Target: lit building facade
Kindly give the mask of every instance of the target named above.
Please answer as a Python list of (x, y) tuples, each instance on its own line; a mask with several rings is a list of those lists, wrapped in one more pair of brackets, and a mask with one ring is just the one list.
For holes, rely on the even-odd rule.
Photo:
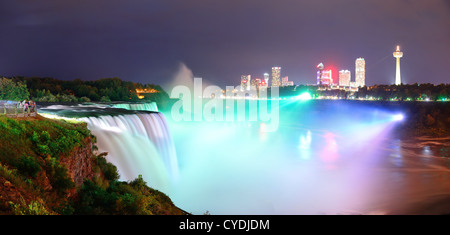
[(262, 82), (261, 86), (263, 86), (267, 87), (269, 83), (269, 79), (270, 75), (268, 73), (264, 73), (264, 82)]
[(317, 65), (318, 70), (317, 73), (317, 85), (322, 86), (330, 86), (333, 84), (332, 73), (331, 69), (327, 70), (325, 68), (323, 64), (324, 63), (321, 63)]
[(279, 87), (281, 84), (280, 79), (281, 67), (272, 67), (272, 87)]
[(258, 89), (259, 89), (259, 87), (261, 83), (261, 79), (260, 78), (256, 78), (252, 80), (251, 81), (251, 87)]
[(339, 71), (339, 86), (348, 87), (350, 86), (351, 76), (351, 72), (348, 70), (343, 70)]
[(265, 80), (261, 80), (260, 87), (263, 88), (267, 88), (268, 86), (268, 85)]
[(251, 82), (251, 75), (241, 75), (241, 90), (250, 90)]
[(357, 87), (364, 87), (365, 85), (365, 62), (364, 58), (357, 58), (355, 62), (355, 82)]
[(282, 78), (281, 81), (281, 85), (282, 87), (289, 86), (293, 86), (293, 84), (294, 86), (293, 81), (289, 81), (288, 76), (286, 76)]
[(332, 71), (330, 70), (320, 70), (318, 71), (317, 72), (317, 85), (327, 86), (331, 86), (333, 83), (332, 75)]
[(324, 67), (323, 63), (319, 63), (317, 66), (318, 71), (317, 72), (317, 85), (322, 85), (322, 75), (324, 68)]

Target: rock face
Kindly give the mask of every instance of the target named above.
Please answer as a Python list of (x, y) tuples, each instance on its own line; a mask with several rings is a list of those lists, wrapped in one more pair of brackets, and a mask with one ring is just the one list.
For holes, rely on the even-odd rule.
[(95, 173), (94, 173), (92, 165), (92, 159), (93, 153), (92, 149), (93, 145), (91, 138), (86, 138), (86, 144), (82, 147), (78, 147), (73, 150), (69, 155), (61, 158), (61, 164), (65, 165), (68, 171), (68, 173), (76, 185), (78, 186), (82, 184), (85, 178), (92, 179)]
[[(66, 167), (68, 174), (77, 186), (80, 186), (83, 182), (85, 178), (92, 179), (95, 174), (93, 168), (92, 161), (93, 153), (92, 148), (93, 146), (92, 139), (89, 137), (85, 139), (85, 144), (81, 147), (77, 147), (65, 156), (61, 156), (60, 163)], [(12, 182), (0, 176), (0, 214), (4, 211), (9, 211), (10, 207), (9, 203), (18, 204), (29, 203), (38, 199), (38, 197), (33, 193), (28, 191), (29, 189), (23, 185), (16, 185)], [(48, 192), (52, 190), (52, 186), (44, 171), (42, 169), (37, 175), (36, 180), (39, 184), (41, 188)], [(76, 195), (76, 187), (68, 191), (68, 197), (72, 197)]]

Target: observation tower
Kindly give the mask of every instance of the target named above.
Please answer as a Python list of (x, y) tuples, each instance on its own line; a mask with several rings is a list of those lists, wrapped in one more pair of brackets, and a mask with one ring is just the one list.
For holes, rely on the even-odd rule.
[(403, 56), (403, 52), (400, 51), (400, 47), (398, 44), (395, 52), (393, 52), (393, 55), (396, 59), (396, 72), (395, 81), (395, 85), (400, 85), (401, 83), (400, 66), (400, 58), (404, 57)]

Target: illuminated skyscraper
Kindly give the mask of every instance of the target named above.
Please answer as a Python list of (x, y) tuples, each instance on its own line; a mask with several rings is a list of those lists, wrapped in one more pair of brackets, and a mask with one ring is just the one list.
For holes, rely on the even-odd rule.
[(269, 83), (269, 76), (271, 76), (267, 73), (264, 73), (264, 84), (262, 85), (265, 85), (267, 87)]
[(331, 86), (333, 83), (332, 74), (332, 70), (330, 69), (328, 70), (324, 70), (322, 73), (322, 85), (324, 85)]
[(260, 87), (263, 88), (267, 88), (268, 86), (268, 84), (264, 81), (266, 80), (261, 80)]
[(404, 57), (403, 56), (403, 52), (400, 51), (400, 46), (399, 48), (398, 44), (395, 52), (393, 52), (393, 56), (396, 58), (396, 72), (395, 81), (395, 85), (400, 85), (401, 83), (400, 66), (400, 58)]
[(281, 67), (272, 67), (272, 87), (277, 87), (281, 86), (280, 77)]
[(251, 82), (251, 75), (241, 75), (241, 90), (250, 90)]
[(340, 71), (339, 72), (339, 86), (346, 86), (346, 87), (350, 86), (351, 76), (351, 72), (348, 70), (342, 70)]
[(286, 76), (282, 78), (281, 81), (281, 85), (282, 87), (289, 86), (293, 86), (293, 84), (294, 86), (293, 81), (289, 81), (288, 76)]
[(282, 77), (281, 80), (281, 86), (287, 86), (288, 78), (288, 76), (284, 76), (286, 77)]
[(324, 86), (330, 86), (333, 84), (332, 73), (331, 69), (327, 70), (324, 69), (324, 67), (323, 63), (321, 63), (316, 67), (320, 70), (317, 71), (317, 85)]
[(251, 81), (251, 87), (254, 87), (255, 89), (259, 89), (259, 87), (261, 83), (261, 79), (260, 78), (256, 78), (252, 80)]
[(365, 86), (365, 62), (364, 58), (357, 58), (355, 62), (355, 82), (357, 87), (361, 87)]
[(317, 66), (318, 69), (317, 74), (317, 85), (322, 85), (322, 75), (324, 68), (324, 67), (323, 63), (319, 63)]

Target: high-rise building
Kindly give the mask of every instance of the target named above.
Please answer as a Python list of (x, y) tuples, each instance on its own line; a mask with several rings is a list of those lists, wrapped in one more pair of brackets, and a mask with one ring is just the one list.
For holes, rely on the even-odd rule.
[(317, 65), (318, 70), (317, 73), (317, 85), (330, 86), (332, 85), (333, 81), (332, 76), (332, 72), (329, 68), (329, 70), (326, 70), (323, 64), (324, 63), (321, 63)]
[(282, 87), (287, 86), (288, 78), (288, 76), (284, 76), (286, 77), (282, 77), (281, 80), (281, 86), (284, 86)]
[(325, 85), (331, 86), (333, 83), (332, 74), (332, 70), (330, 69), (328, 70), (324, 70), (322, 73), (322, 84)]
[(361, 87), (365, 86), (365, 62), (364, 58), (357, 58), (355, 62), (355, 82), (357, 87)]
[(286, 76), (282, 78), (281, 81), (281, 85), (282, 87), (289, 86), (293, 86), (293, 84), (294, 86), (293, 81), (289, 81), (288, 76)]
[(241, 90), (250, 90), (251, 82), (251, 75), (241, 75)]
[(281, 85), (280, 78), (281, 67), (272, 67), (272, 87), (279, 87)]
[(269, 83), (269, 77), (270, 75), (268, 73), (264, 73), (264, 84), (262, 84), (262, 85), (267, 87)]
[(260, 78), (256, 78), (252, 80), (251, 81), (251, 87), (256, 88), (254, 89), (259, 89), (259, 87), (261, 83), (261, 79)]
[(404, 57), (403, 56), (403, 52), (400, 51), (400, 46), (399, 48), (398, 44), (395, 52), (393, 52), (393, 55), (396, 59), (396, 72), (395, 81), (395, 85), (399, 85), (403, 82), (401, 82), (400, 67), (400, 58)]
[(323, 63), (319, 63), (317, 66), (318, 71), (317, 72), (317, 85), (322, 85), (322, 75), (324, 68), (324, 67)]
[(343, 86), (346, 87), (350, 86), (351, 76), (351, 72), (348, 70), (342, 70), (340, 71), (339, 72), (339, 86)]
[(332, 73), (331, 69), (327, 70), (325, 70), (323, 63), (321, 63), (316, 67), (320, 70), (317, 71), (317, 85), (324, 86), (330, 86), (333, 84)]
[(268, 86), (268, 85), (265, 80), (261, 80), (260, 87), (263, 88), (267, 88)]

